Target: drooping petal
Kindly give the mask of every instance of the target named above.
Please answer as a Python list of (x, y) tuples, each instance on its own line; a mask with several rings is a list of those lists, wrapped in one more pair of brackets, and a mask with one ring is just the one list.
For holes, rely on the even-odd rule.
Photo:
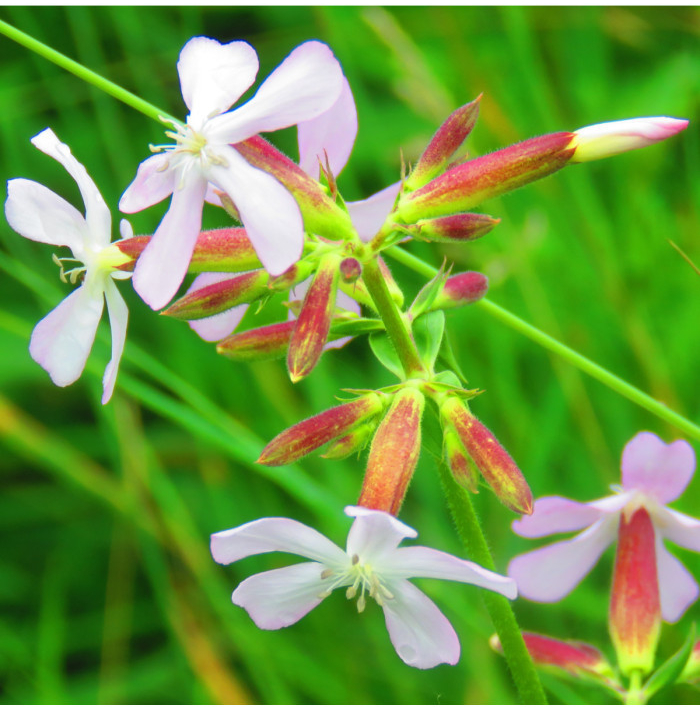
[(661, 536), (684, 548), (700, 552), (700, 521), (682, 513), (666, 508), (662, 508), (654, 511), (653, 515), (654, 525)]
[(346, 203), (354, 227), (363, 241), (368, 242), (376, 235), (391, 211), (401, 187), (401, 183), (397, 182), (364, 200)]
[(87, 225), (84, 218), (79, 211), (62, 198), (44, 186), (36, 182), (20, 178), (8, 181), (8, 196), (5, 206), (5, 213), (9, 224), (17, 233), (33, 241), (60, 246), (68, 246), (74, 253), (81, 252), (86, 239)]
[(613, 541), (617, 522), (617, 515), (597, 522), (588, 529), (570, 540), (559, 542), (516, 557), (510, 562), (507, 573), (517, 584), (520, 595), (537, 602), (553, 602), (562, 599), (572, 591), (595, 564), (605, 549)]
[[(188, 321), (189, 326), (206, 342), (216, 342), (222, 340), (233, 332), (238, 325), (248, 309), (248, 304), (242, 304), (210, 317)], [(219, 273), (210, 272), (197, 275), (187, 292), (189, 293), (196, 290), (231, 278), (231, 273)]]
[(205, 37), (193, 37), (182, 49), (177, 66), (183, 98), (189, 110), (188, 123), (196, 128), (200, 127), (208, 117), (227, 111), (253, 83), (259, 68), (257, 53), (252, 46), (243, 41), (235, 41), (224, 45), (215, 40)]
[(394, 594), (394, 598), (384, 603), (383, 607), (387, 628), (392, 643), (399, 657), (408, 665), (422, 669), (428, 669), (442, 663), (453, 665), (459, 660), (460, 650), (459, 640), (451, 624), (434, 603), (424, 594), (408, 581), (400, 581), (391, 585), (390, 591)]
[(522, 537), (535, 538), (563, 532), (577, 531), (591, 525), (600, 518), (601, 512), (586, 504), (577, 502), (558, 496), (549, 496), (536, 499), (532, 514), (513, 522), (512, 527), (514, 532)]
[(417, 532), (388, 513), (357, 506), (347, 506), (344, 513), (355, 518), (347, 539), (347, 554), (351, 557), (356, 554), (363, 560), (370, 560), (374, 564), (382, 563), (387, 556), (393, 554), (403, 538), (413, 538), (417, 537)]
[(124, 349), (128, 319), (128, 310), (124, 300), (112, 279), (108, 277), (105, 283), (105, 293), (111, 330), (112, 348), (112, 354), (111, 359), (106, 368), (103, 379), (103, 391), (102, 404), (107, 404), (113, 393), (120, 361)]
[(680, 619), (687, 609), (698, 597), (699, 591), (698, 584), (682, 563), (674, 556), (667, 551), (659, 535), (657, 535), (656, 556), (659, 580), (659, 587), (662, 615), (667, 622), (673, 623)]
[(51, 129), (47, 128), (30, 140), (39, 149), (59, 162), (77, 183), (85, 205), (88, 229), (86, 233), (87, 243), (94, 247), (104, 247), (111, 241), (111, 214), (105, 202), (95, 184), (88, 174), (84, 166), (73, 156), (69, 147), (60, 141)]
[(353, 147), (357, 132), (357, 112), (353, 96), (347, 79), (343, 76), (341, 93), (331, 108), (313, 119), (298, 123), (299, 166), (312, 177), (317, 180), (320, 172), (319, 162), (326, 166), (326, 159), (333, 175), (337, 177), (347, 163)]
[(32, 358), (48, 372), (53, 382), (58, 386), (67, 386), (77, 380), (82, 372), (94, 341), (97, 327), (103, 310), (104, 300), (102, 292), (95, 293), (92, 289), (81, 286), (64, 299), (61, 303), (38, 323), (33, 331), (29, 347)]
[(685, 489), (692, 478), (696, 463), (693, 448), (685, 441), (679, 440), (666, 445), (655, 433), (643, 432), (633, 438), (625, 447), (622, 457), (622, 483), (626, 490), (638, 490), (655, 498), (662, 504), (666, 504), (678, 498)]
[(321, 578), (324, 567), (321, 563), (307, 562), (257, 574), (245, 580), (237, 587), (232, 596), (232, 602), (246, 610), (259, 628), (267, 630), (274, 630), (294, 624), (324, 600), (322, 595), (329, 585), (329, 581)]
[(120, 211), (127, 213), (135, 213), (160, 202), (174, 192), (178, 171), (168, 168), (172, 157), (165, 153), (159, 153), (148, 158), (140, 163), (135, 178), (122, 195), (119, 204)]
[(304, 239), (303, 221), (298, 205), (290, 193), (271, 175), (248, 164), (233, 148), (227, 146), (220, 149), (221, 156), (228, 162), (228, 167), (212, 166), (211, 171), (211, 180), (232, 198), (240, 215), (248, 236), (263, 266), (273, 276), (280, 275), (298, 260), (302, 254)]
[(347, 565), (348, 560), (345, 552), (324, 536), (315, 530), (295, 520), (284, 518), (264, 518), (244, 524), (238, 527), (211, 535), (211, 553), (216, 562), (223, 564), (229, 564), (248, 556), (275, 551), (286, 552), (306, 557), (332, 567)]
[(411, 546), (397, 549), (382, 563), (381, 574), (397, 578), (438, 578), (476, 585), (502, 594), (508, 598), (513, 599), (518, 595), (515, 581), (485, 569), (472, 562), (467, 561), (438, 550), (421, 546)]
[(176, 293), (186, 273), (200, 230), (204, 196), (207, 184), (203, 178), (197, 177), (174, 192), (169, 209), (153, 236), (136, 263), (133, 280), (134, 288), (144, 301), (155, 310), (164, 307)]
[(251, 100), (236, 110), (212, 120), (210, 138), (225, 143), (237, 143), (259, 133), (273, 131), (312, 119), (330, 108), (336, 101), (341, 91), (343, 75), (339, 64), (328, 46), (317, 41), (309, 41), (294, 49), (265, 81)]

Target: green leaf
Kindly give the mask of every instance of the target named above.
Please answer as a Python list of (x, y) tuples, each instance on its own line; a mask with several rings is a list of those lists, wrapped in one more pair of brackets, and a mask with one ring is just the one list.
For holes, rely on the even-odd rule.
[(647, 681), (642, 690), (648, 699), (662, 689), (676, 682), (686, 665), (692, 651), (695, 640), (695, 625), (693, 624), (685, 641), (681, 648), (655, 671)]
[(438, 373), (434, 378), (432, 382), (438, 382), (455, 388), (456, 389), (461, 389), (462, 387), (461, 383), (456, 373), (452, 371), (447, 370)]
[(447, 275), (441, 266), (437, 273), (419, 292), (410, 307), (408, 312), (414, 320), (430, 309), (434, 301), (441, 291), (447, 279)]
[(337, 320), (332, 323), (330, 333), (331, 338), (349, 336), (354, 337), (360, 335), (384, 330), (384, 326), (382, 321), (378, 319), (362, 318), (354, 318), (346, 320)]
[(446, 331), (444, 336), (442, 342), (438, 357), (438, 362), (444, 363), (461, 381), (464, 384), (468, 384), (468, 380), (463, 373), (458, 363), (451, 344), (449, 331)]
[(383, 366), (402, 380), (404, 379), (404, 371), (397, 353), (391, 341), (386, 333), (374, 333), (369, 338), (369, 344), (374, 354)]
[(443, 338), (445, 323), (445, 317), (443, 311), (436, 311), (425, 314), (413, 322), (413, 334), (417, 349), (424, 364), (431, 370), (439, 353)]

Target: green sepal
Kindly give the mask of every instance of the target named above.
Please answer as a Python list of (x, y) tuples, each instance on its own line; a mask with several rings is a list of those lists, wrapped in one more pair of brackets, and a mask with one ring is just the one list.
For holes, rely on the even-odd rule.
[(444, 384), (453, 388), (456, 390), (461, 390), (462, 385), (456, 373), (452, 371), (446, 370), (436, 374), (431, 383), (439, 383)]
[(436, 275), (421, 289), (412, 303), (408, 311), (410, 317), (415, 320), (425, 313), (430, 310), (433, 303), (442, 290), (450, 272), (444, 272), (444, 261)]
[(679, 650), (654, 671), (641, 690), (647, 700), (662, 689), (675, 683), (681, 674), (687, 663), (693, 649), (695, 641), (695, 624), (693, 623), (685, 641)]
[(424, 365), (431, 371), (439, 353), (444, 334), (445, 322), (445, 317), (443, 311), (436, 311), (424, 314), (413, 322), (412, 330), (417, 349)]
[(383, 366), (400, 379), (404, 380), (404, 370), (397, 353), (388, 335), (383, 332), (377, 332), (369, 336), (369, 344), (374, 354)]

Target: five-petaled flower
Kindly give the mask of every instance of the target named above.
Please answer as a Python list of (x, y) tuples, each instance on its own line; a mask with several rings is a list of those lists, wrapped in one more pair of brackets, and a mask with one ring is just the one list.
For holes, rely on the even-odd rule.
[(555, 543), (514, 558), (509, 565), (508, 574), (516, 580), (521, 596), (540, 602), (556, 602), (570, 593), (595, 564), (602, 553), (617, 537), (621, 514), (629, 520), (640, 507), (646, 511), (653, 524), (656, 562), (662, 617), (669, 622), (676, 622), (698, 597), (698, 584), (679, 560), (668, 552), (662, 540), (667, 539), (680, 546), (700, 552), (700, 521), (668, 508), (667, 504), (678, 498), (691, 480), (695, 469), (695, 453), (687, 442), (679, 440), (667, 445), (656, 434), (641, 432), (627, 444), (622, 454), (622, 486), (615, 495), (583, 504), (559, 496), (543, 497), (536, 501), (533, 514), (513, 523), (513, 530), (521, 536), (533, 538), (585, 529), (572, 539)]
[(473, 584), (498, 592), (509, 598), (516, 597), (515, 583), (510, 579), (443, 552), (421, 546), (397, 548), (402, 539), (417, 537), (415, 531), (387, 513), (359, 507), (346, 507), (345, 512), (355, 519), (350, 530), (345, 551), (315, 530), (297, 521), (286, 518), (263, 518), (211, 536), (211, 553), (218, 563), (228, 564), (249, 556), (266, 552), (281, 551), (304, 556), (312, 561), (257, 574), (243, 581), (233, 593), (232, 601), (245, 609), (259, 628), (273, 630), (294, 624), (313, 609), (336, 588), (346, 588), (346, 598), (356, 600), (358, 611), (364, 611), (367, 594), (382, 607), (391, 640), (399, 656), (407, 664), (424, 670), (441, 663), (455, 664), (459, 660), (460, 648), (458, 638), (450, 623), (432, 601), (407, 580), (414, 577), (439, 578)]
[(228, 110), (252, 84), (258, 72), (257, 54), (251, 46), (241, 41), (223, 44), (205, 37), (195, 37), (187, 43), (180, 54), (178, 69), (183, 97), (189, 111), (186, 125), (174, 123), (175, 131), (166, 133), (176, 144), (153, 149), (162, 151), (141, 163), (135, 179), (122, 196), (119, 209), (130, 214), (156, 204), (172, 194), (170, 207), (136, 266), (134, 273), (134, 288), (152, 308), (161, 308), (172, 298), (184, 278), (201, 225), (204, 199), (220, 204), (213, 188), (217, 188), (233, 201), (261, 261), (270, 274), (278, 275), (291, 266), (302, 254), (304, 227), (299, 207), (292, 196), (274, 177), (250, 165), (232, 145), (262, 132), (274, 131), (314, 118), (332, 105), (341, 91), (342, 71), (330, 49), (320, 42), (310, 41), (296, 48), (266, 80), (251, 100), (234, 110)]
[[(125, 340), (128, 316), (127, 307), (113, 280), (129, 278), (131, 274), (115, 269), (127, 259), (120, 251), (110, 246), (111, 232), (111, 217), (108, 207), (83, 165), (76, 160), (68, 146), (60, 142), (52, 130), (47, 128), (31, 140), (36, 147), (62, 164), (78, 185), (85, 205), (85, 217), (61, 197), (39, 183), (25, 179), (13, 179), (8, 182), (8, 196), (5, 207), (6, 218), (13, 229), (23, 236), (34, 241), (71, 248), (73, 259), (54, 259), (60, 264), (63, 281), (67, 275), (73, 284), (82, 278), (82, 284), (37, 324), (32, 334), (30, 345), (31, 357), (49, 373), (53, 382), (59, 386), (67, 386), (77, 380), (82, 372), (93, 343), (106, 298), (112, 334), (112, 357), (104, 373), (102, 404), (107, 403), (112, 395)], [(64, 274), (63, 261), (84, 263)], [(123, 238), (132, 236), (130, 225), (122, 220), (121, 229)]]

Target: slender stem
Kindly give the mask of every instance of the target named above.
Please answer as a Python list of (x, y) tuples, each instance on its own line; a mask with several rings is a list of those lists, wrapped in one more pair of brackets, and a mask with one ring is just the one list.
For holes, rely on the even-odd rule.
[(390, 295), (387, 284), (381, 271), (376, 259), (372, 259), (363, 265), (363, 280), (375, 304), (377, 311), (384, 323), (386, 330), (399, 357), (407, 378), (424, 375), (426, 371), (407, 325), (401, 313)]
[[(544, 348), (552, 352), (622, 396), (674, 426), (693, 439), (700, 440), (700, 427), (668, 407), (577, 352), (498, 305), (487, 299), (482, 299), (475, 304), (497, 319), (529, 338)], [(398, 247), (391, 247), (385, 252), (414, 271), (431, 278), (437, 273), (437, 269)]]
[(78, 63), (0, 19), (0, 33), (6, 36), (92, 85), (160, 123), (162, 118), (174, 120), (169, 114)]
[(625, 695), (624, 703), (627, 705), (643, 705), (647, 703), (648, 698), (645, 691), (642, 688), (642, 683), (643, 677), (641, 671), (636, 670), (631, 673), (629, 687)]
[[(523, 704), (546, 704), (547, 701), (534, 665), (525, 645), (522, 634), (509, 601), (504, 597), (494, 592), (484, 591), (483, 596), (485, 604), (499, 638), (509, 668)], [(456, 483), (444, 462), (439, 466), (443, 486), (451, 513), (459, 535), (471, 559), (483, 567), (493, 571), (494, 565), (492, 556), (469, 494)]]

